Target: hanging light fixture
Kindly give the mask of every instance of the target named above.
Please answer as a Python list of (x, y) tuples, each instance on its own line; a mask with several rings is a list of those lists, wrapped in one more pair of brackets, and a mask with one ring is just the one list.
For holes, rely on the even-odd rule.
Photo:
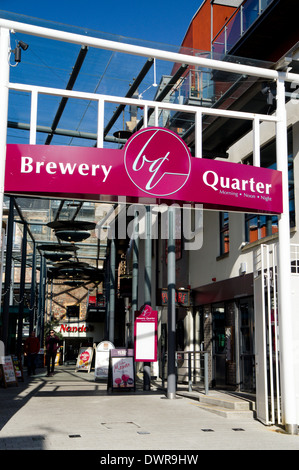
[(47, 260), (55, 262), (62, 261), (66, 261), (70, 259), (73, 255), (74, 254), (61, 251), (63, 252), (57, 252), (53, 251), (55, 252), (46, 252), (45, 251), (44, 256)]
[(85, 240), (90, 237), (90, 233), (88, 231), (80, 230), (57, 230), (56, 232), (55, 230), (55, 235), (60, 239), (64, 241), (73, 242), (79, 242)]
[(66, 220), (56, 220), (47, 224), (47, 226), (51, 228), (55, 231), (55, 235), (60, 239), (64, 241), (71, 242), (79, 242), (85, 240), (90, 237), (90, 233), (87, 231), (95, 229), (96, 223), (88, 221)]

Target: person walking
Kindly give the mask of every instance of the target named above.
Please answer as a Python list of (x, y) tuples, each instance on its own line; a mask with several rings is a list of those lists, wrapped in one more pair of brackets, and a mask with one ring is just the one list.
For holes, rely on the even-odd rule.
[(37, 355), (40, 349), (40, 343), (39, 339), (35, 336), (35, 331), (32, 331), (29, 337), (25, 340), (24, 347), (24, 354), (27, 358), (27, 368), (28, 376), (33, 375), (35, 375)]
[(47, 376), (50, 376), (54, 374), (55, 362), (57, 351), (59, 347), (59, 339), (55, 334), (54, 330), (50, 330), (49, 337), (48, 335), (45, 342), (46, 348), (46, 360), (47, 372)]

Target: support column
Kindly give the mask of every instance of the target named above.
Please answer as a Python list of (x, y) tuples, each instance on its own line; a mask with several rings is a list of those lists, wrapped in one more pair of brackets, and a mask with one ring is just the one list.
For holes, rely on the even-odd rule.
[(30, 305), (29, 331), (31, 332), (34, 329), (35, 325), (35, 307), (36, 287), (36, 246), (35, 241), (33, 245), (32, 262), (32, 267), (31, 284)]
[(278, 289), (279, 311), (279, 328), (281, 389), (282, 409), (282, 421), (288, 434), (297, 434), (298, 427), (296, 423), (296, 394), (294, 376), (293, 350), (294, 348), (292, 326), (292, 313), (291, 296), (291, 274), (290, 251), (290, 231), (289, 208), (288, 173), (287, 125), (287, 121), (285, 103), (285, 89), (283, 77), (277, 80), (277, 109), (276, 113), (278, 119), (276, 132), (277, 152), (277, 169), (282, 172), (283, 184), (283, 212), (279, 217), (278, 223), (279, 233), (278, 268)]
[(132, 242), (133, 246), (133, 250), (132, 275), (132, 300), (131, 317), (130, 321), (131, 325), (131, 336), (133, 344), (134, 342), (134, 319), (135, 321), (134, 315), (138, 308), (138, 283), (139, 261), (139, 226), (137, 212), (134, 212), (134, 221), (133, 238)]
[[(151, 267), (152, 251), (151, 228), (151, 210), (150, 206), (146, 206), (146, 217), (145, 226), (146, 230), (145, 247), (145, 288), (144, 293), (145, 305), (151, 305)], [(151, 374), (151, 365), (148, 361), (144, 363), (143, 372), (144, 376), (143, 389), (146, 391), (150, 390)]]
[(23, 228), (22, 248), (21, 267), (20, 280), (19, 301), (18, 324), (17, 350), (17, 355), (21, 357), (22, 349), (22, 343), (23, 327), (24, 307), (25, 285), (26, 268), (27, 246), (27, 223), (24, 223)]
[(44, 326), (44, 315), (45, 293), (45, 258), (41, 255), (40, 262), (40, 270), (39, 287), (38, 302), (37, 325), (37, 332), (36, 336), (38, 336), (40, 340), (40, 344), (43, 345), (44, 331), (43, 332)]
[(110, 290), (109, 301), (109, 341), (114, 344), (115, 326), (115, 280), (116, 258), (116, 253), (115, 240), (116, 239), (112, 238), (110, 248), (110, 277), (109, 275), (110, 283), (110, 287), (109, 292)]
[(4, 344), (6, 354), (10, 353), (10, 346), (8, 343), (9, 319), (10, 292), (12, 264), (12, 255), (13, 239), (14, 217), (14, 197), (10, 197), (10, 201), (9, 210), (7, 232), (6, 255), (5, 275), (4, 290), (3, 308), (2, 315), (2, 340)]
[(167, 262), (168, 284), (168, 341), (167, 364), (168, 369), (167, 371), (168, 375), (167, 382), (167, 398), (172, 399), (176, 398), (176, 370), (175, 357), (176, 335), (176, 318), (175, 295), (175, 286), (176, 282), (175, 267), (175, 208), (169, 206), (168, 211), (168, 249)]
[(9, 30), (5, 28), (0, 28), (0, 114), (1, 118), (0, 123), (0, 237), (2, 232), (3, 209), (4, 189), (5, 166), (6, 154), (7, 123), (8, 109), (8, 99), (9, 91), (8, 87), (9, 81), (9, 62), (10, 40)]

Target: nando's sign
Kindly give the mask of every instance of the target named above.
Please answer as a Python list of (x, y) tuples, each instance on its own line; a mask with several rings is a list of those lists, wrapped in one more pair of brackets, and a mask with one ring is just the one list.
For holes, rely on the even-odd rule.
[(152, 127), (136, 132), (127, 142), (123, 149), (104, 149), (62, 146), (28, 145), (8, 144), (7, 149), (5, 183), (5, 193), (76, 198), (100, 201), (114, 201), (120, 196), (125, 196), (128, 202), (140, 202), (144, 204), (175, 203), (181, 204), (188, 203), (202, 204), (204, 208), (235, 211), (278, 213), (282, 213), (282, 175), (279, 171), (234, 163), (191, 157), (188, 147), (180, 137), (168, 129)]

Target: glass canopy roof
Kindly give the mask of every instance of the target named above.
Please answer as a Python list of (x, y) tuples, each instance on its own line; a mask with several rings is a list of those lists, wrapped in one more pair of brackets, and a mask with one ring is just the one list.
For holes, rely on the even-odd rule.
[[(104, 147), (120, 148), (142, 120), (143, 112), (142, 99), (196, 104), (200, 106), (216, 106), (227, 107), (238, 98), (238, 88), (232, 86), (244, 77), (229, 73), (222, 73), (217, 79), (221, 86), (215, 86), (215, 76), (211, 70), (182, 67), (170, 62), (107, 50), (78, 45), (28, 34), (11, 32), (10, 77), (10, 82), (124, 97), (138, 97), (141, 105), (121, 107), (115, 104), (105, 103)], [(21, 197), (16, 196), (15, 221), (28, 223), (28, 265), (34, 240), (39, 248), (43, 244), (56, 245), (63, 242), (56, 237), (57, 232), (49, 225), (55, 221), (88, 221), (98, 225), (103, 219), (105, 227), (109, 224), (108, 215), (114, 220), (121, 207), (115, 208), (108, 204), (104, 205), (92, 201), (54, 200)], [(97, 106), (93, 101), (52, 96), (39, 96), (37, 123), (37, 144), (44, 145), (82, 146), (91, 147), (96, 145)], [(150, 43), (136, 39), (119, 37), (104, 33), (45, 21), (0, 11), (1, 18), (83, 35), (173, 52), (210, 57), (211, 53), (162, 44)], [(8, 122), (7, 143), (29, 144), (30, 105), (30, 93), (10, 89)], [(76, 243), (71, 260), (102, 269), (106, 254), (107, 240), (99, 240), (97, 229), (91, 229), (89, 238)], [(194, 124), (192, 116), (182, 113), (178, 116), (169, 115), (159, 115), (159, 125), (174, 128), (184, 139), (184, 133), (190, 133)], [(21, 234), (23, 225), (17, 223), (14, 257), (17, 263), (20, 259)], [(273, 64), (230, 57), (221, 59), (269, 68)], [(21, 62), (16, 62), (16, 47), (21, 40), (29, 47), (21, 51)], [(4, 221), (8, 213), (9, 198), (5, 198)], [(257, 79), (246, 77), (246, 87), (250, 87)], [(225, 93), (230, 89), (229, 102), (224, 99)], [(47, 266), (52, 267), (54, 262), (48, 261)], [(124, 137), (121, 131), (130, 132)]]

